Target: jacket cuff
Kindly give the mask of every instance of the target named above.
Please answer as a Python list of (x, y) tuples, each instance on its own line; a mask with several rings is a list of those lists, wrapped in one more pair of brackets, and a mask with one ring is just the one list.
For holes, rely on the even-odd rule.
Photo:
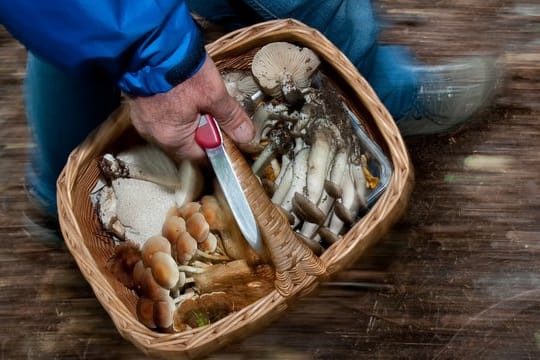
[[(174, 44), (178, 47), (169, 56), (157, 64), (152, 64), (152, 57), (149, 57), (151, 61), (134, 71), (124, 73), (118, 83), (121, 90), (131, 96), (149, 96), (154, 94), (167, 92), (177, 85), (194, 75), (202, 66), (206, 58), (206, 54), (203, 36), (197, 27), (193, 26), (189, 32), (185, 33), (179, 44)], [(157, 42), (147, 47), (147, 51), (155, 54), (160, 52), (164, 44)]]

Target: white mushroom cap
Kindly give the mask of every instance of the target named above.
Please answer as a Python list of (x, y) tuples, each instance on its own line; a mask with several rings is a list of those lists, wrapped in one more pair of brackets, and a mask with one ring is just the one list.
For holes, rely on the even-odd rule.
[(259, 88), (252, 75), (246, 72), (242, 71), (232, 71), (226, 73), (222, 75), (227, 90), (230, 96), (234, 97), (238, 101), (242, 101), (245, 97), (250, 96), (256, 93), (259, 89)]
[(302, 48), (287, 42), (273, 42), (264, 46), (254, 55), (252, 65), (252, 73), (263, 91), (269, 96), (276, 97), (281, 94), (283, 83), (288, 80), (293, 80), (296, 87), (301, 89), (309, 86), (311, 82), (311, 75), (315, 72), (319, 65), (320, 61), (316, 54), (311, 50), (307, 48)]

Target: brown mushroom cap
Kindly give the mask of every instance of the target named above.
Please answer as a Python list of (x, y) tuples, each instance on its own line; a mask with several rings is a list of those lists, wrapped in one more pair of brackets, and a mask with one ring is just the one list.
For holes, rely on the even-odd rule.
[(132, 276), (134, 285), (136, 289), (140, 289), (142, 286), (143, 279), (145, 275), (146, 269), (142, 260), (139, 260), (134, 267), (133, 270)]
[(191, 215), (199, 211), (202, 205), (198, 202), (188, 202), (179, 208), (178, 211), (179, 216), (183, 217), (184, 219), (188, 219)]
[(166, 218), (166, 219), (163, 225), (162, 231), (162, 235), (169, 240), (170, 243), (173, 244), (177, 241), (176, 240), (181, 233), (186, 231), (186, 224), (184, 219), (178, 216), (174, 215)]
[(179, 279), (179, 274), (178, 265), (170, 254), (162, 252), (156, 252), (152, 257), (150, 267), (154, 278), (157, 283), (162, 287), (166, 289), (170, 289), (174, 287), (177, 283)]
[(144, 297), (149, 298), (155, 300), (160, 300), (169, 297), (169, 290), (164, 288), (158, 284), (153, 275), (151, 268), (146, 268), (143, 277), (141, 281), (141, 291)]
[(319, 66), (320, 61), (316, 54), (311, 50), (307, 48), (302, 48), (287, 42), (273, 42), (264, 46), (254, 55), (252, 65), (252, 73), (263, 91), (269, 96), (276, 97), (280, 95), (282, 90), (282, 83), (288, 78), (293, 81), (297, 88), (304, 88), (309, 86), (311, 82), (311, 76)]
[(355, 219), (355, 213), (352, 212), (344, 206), (342, 202), (338, 201), (337, 200), (334, 206), (334, 211), (336, 215), (340, 219), (344, 222), (349, 225), (353, 223)]
[(333, 244), (339, 240), (340, 236), (325, 226), (318, 228), (318, 234), (321, 236), (322, 240), (328, 244)]
[(330, 196), (335, 199), (341, 198), (343, 191), (342, 187), (337, 184), (334, 182), (329, 180), (325, 180), (324, 187), (325, 190), (329, 195)]
[(142, 247), (141, 252), (142, 259), (146, 267), (150, 267), (151, 259), (154, 253), (159, 252), (171, 253), (171, 245), (168, 239), (160, 235), (150, 237), (148, 240), (146, 240)]
[(166, 329), (170, 328), (173, 324), (173, 318), (175, 310), (175, 306), (174, 302), (172, 298), (168, 297), (168, 298), (157, 301), (154, 302), (153, 309), (153, 319), (157, 327), (162, 329)]
[(201, 208), (200, 210), (209, 225), (211, 231), (217, 230), (225, 230), (226, 226), (224, 219), (223, 212), (216, 197), (212, 195), (205, 195), (201, 200)]
[(208, 223), (205, 218), (203, 214), (198, 212), (191, 215), (186, 221), (186, 229), (197, 242), (201, 242), (205, 240), (208, 236), (210, 228)]
[(154, 300), (143, 297), (138, 299), (136, 306), (137, 319), (147, 327), (151, 329), (155, 329), (157, 327), (154, 321)]
[(315, 224), (321, 224), (325, 219), (326, 214), (315, 204), (304, 195), (297, 192), (294, 195), (292, 203), (293, 212), (301, 219)]
[(217, 237), (211, 232), (210, 231), (206, 239), (198, 244), (199, 249), (204, 252), (208, 253), (212, 253), (216, 251), (217, 247), (218, 241)]
[(196, 252), (198, 244), (196, 240), (186, 231), (179, 236), (176, 242), (175, 251), (175, 255), (176, 261), (180, 264), (186, 264), (192, 259)]

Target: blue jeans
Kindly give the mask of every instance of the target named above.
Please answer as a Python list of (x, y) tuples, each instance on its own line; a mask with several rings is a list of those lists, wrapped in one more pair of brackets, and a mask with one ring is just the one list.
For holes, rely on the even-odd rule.
[(25, 81), (25, 96), (26, 114), (32, 137), (35, 145), (27, 172), (27, 181), (31, 192), (42, 204), (51, 215), (56, 216), (56, 180), (64, 166), (71, 151), (116, 108), (120, 102), (120, 93), (113, 81), (99, 74), (94, 74), (82, 77), (69, 76), (58, 69), (29, 53), (27, 65), (27, 73)]
[(364, 78), (368, 81), (396, 121), (405, 116), (411, 109), (419, 87), (417, 77), (410, 67), (417, 64), (405, 47), (378, 44), (379, 27), (370, 0), (205, 0), (186, 0), (190, 9), (207, 19), (232, 29), (262, 21), (283, 18), (294, 18), (320, 31), (352, 61)]
[[(409, 66), (413, 64), (413, 59), (403, 47), (380, 45), (377, 41), (378, 27), (370, 0), (187, 0), (189, 7), (202, 16), (233, 29), (261, 21), (282, 18), (294, 18), (320, 31), (348, 56), (371, 85), (381, 100), (396, 120), (408, 113), (416, 96), (418, 86), (416, 77)], [(68, 76), (53, 66), (29, 54), (25, 91), (27, 116), (36, 146), (28, 172), (28, 182), (34, 193), (49, 210), (51, 214), (56, 215), (56, 180), (71, 151), (119, 105), (119, 92), (113, 80), (99, 74), (94, 74), (83, 77)]]

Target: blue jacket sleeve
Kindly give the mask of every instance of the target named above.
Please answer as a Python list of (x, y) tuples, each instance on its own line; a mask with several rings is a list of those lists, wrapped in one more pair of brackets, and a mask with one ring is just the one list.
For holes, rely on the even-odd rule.
[(149, 95), (168, 91), (174, 86), (190, 77), (198, 71), (205, 59), (204, 43), (200, 32), (190, 14), (184, 0), (72, 0), (68, 1), (56, 0), (37, 1), (33, 0), (0, 0), (0, 21), (12, 35), (37, 56), (70, 73), (83, 73), (98, 68), (103, 69), (118, 82), (119, 87), (128, 94), (137, 95)]

